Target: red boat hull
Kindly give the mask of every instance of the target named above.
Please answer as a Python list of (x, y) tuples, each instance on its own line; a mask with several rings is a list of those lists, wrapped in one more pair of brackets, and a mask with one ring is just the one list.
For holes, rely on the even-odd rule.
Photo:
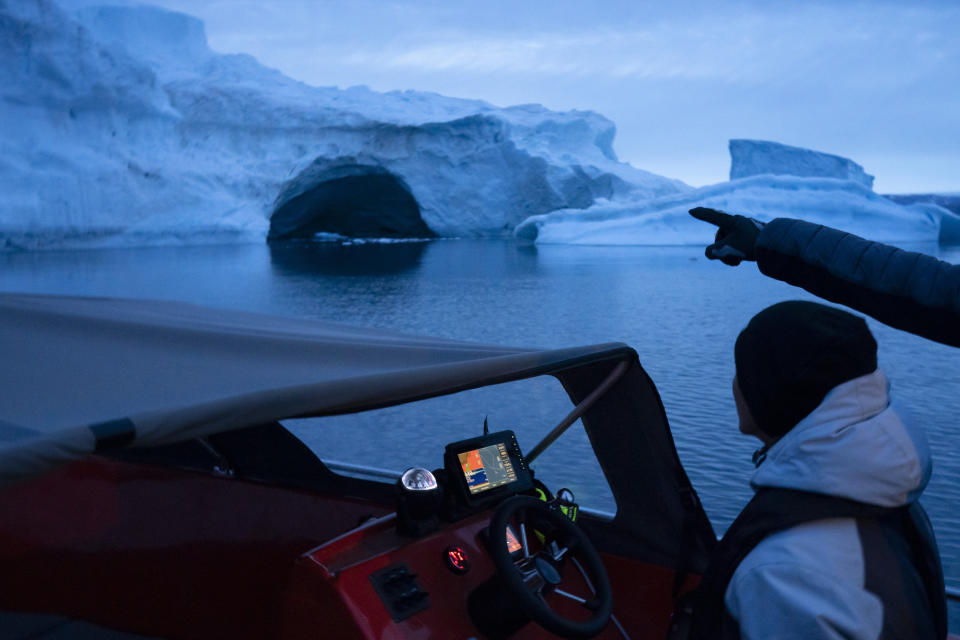
[[(479, 538), (491, 514), (481, 513), (416, 540), (396, 534), (389, 504), (272, 486), (190, 471), (92, 458), (4, 491), (0, 500), (0, 609), (54, 613), (144, 635), (182, 639), (237, 638), (466, 638), (479, 635), (467, 612), (467, 595), (493, 575), (493, 566)], [(669, 624), (674, 571), (609, 554), (602, 554), (614, 592), (614, 615), (633, 638), (662, 638)], [(430, 598), (430, 607), (396, 623), (370, 583), (370, 573), (399, 561), (409, 566)], [(473, 562), (469, 572), (460, 576), (449, 570), (442, 557), (449, 544), (461, 546)], [(532, 623), (515, 635), (520, 638), (554, 637)], [(564, 584), (587, 593), (581, 577), (568, 570)], [(574, 617), (579, 606), (562, 599), (554, 607)], [(599, 638), (622, 638), (612, 622)], [(377, 518), (359, 529), (358, 522)]]

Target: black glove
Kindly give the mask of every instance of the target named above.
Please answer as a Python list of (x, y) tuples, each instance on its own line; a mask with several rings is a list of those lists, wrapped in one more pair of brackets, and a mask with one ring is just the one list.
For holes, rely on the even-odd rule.
[(730, 266), (738, 266), (742, 260), (756, 261), (754, 249), (757, 238), (765, 223), (740, 215), (733, 215), (714, 209), (703, 207), (698, 207), (688, 211), (693, 217), (718, 226), (714, 244), (707, 247), (705, 251), (706, 257), (712, 260), (717, 259)]

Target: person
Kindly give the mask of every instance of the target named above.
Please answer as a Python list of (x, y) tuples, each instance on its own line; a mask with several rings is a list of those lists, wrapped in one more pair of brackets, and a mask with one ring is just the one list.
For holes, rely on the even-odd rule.
[(766, 275), (803, 288), (821, 298), (844, 305), (871, 316), (884, 324), (951, 346), (960, 347), (960, 267), (922, 254), (903, 250), (824, 226), (788, 218), (778, 218), (764, 224), (750, 218), (704, 207), (690, 209), (691, 216), (718, 226), (715, 242), (706, 248), (706, 256), (734, 267), (744, 260), (757, 262), (760, 271)]
[(932, 463), (923, 433), (904, 421), (890, 405), (887, 378), (877, 366), (877, 344), (863, 318), (840, 309), (813, 302), (789, 301), (773, 305), (754, 316), (736, 340), (733, 390), (741, 431), (762, 441), (751, 482), (756, 494), (717, 545), (700, 586), (693, 616), (692, 638), (816, 639), (821, 638), (943, 638), (947, 631), (942, 570), (930, 522), (917, 500), (930, 478)]

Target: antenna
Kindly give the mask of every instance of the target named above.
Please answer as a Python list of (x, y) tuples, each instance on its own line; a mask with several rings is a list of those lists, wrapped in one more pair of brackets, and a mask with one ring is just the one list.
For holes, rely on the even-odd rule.
[(487, 417), (485, 414), (483, 425), (483, 435), (485, 436), (489, 434), (488, 423)]

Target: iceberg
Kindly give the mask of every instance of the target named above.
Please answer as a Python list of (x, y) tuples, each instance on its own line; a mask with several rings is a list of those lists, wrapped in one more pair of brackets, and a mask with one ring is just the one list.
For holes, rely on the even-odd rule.
[(928, 194), (886, 194), (885, 197), (897, 203), (906, 205), (920, 203), (931, 203), (949, 211), (960, 217), (960, 193), (930, 193)]
[(939, 244), (955, 246), (960, 245), (960, 216), (949, 209), (929, 201), (922, 201), (904, 205), (907, 209), (929, 217), (938, 221), (939, 229), (938, 239)]
[[(863, 179), (836, 176), (818, 177), (777, 174), (790, 168), (780, 155), (769, 168), (759, 163), (764, 153), (751, 154), (753, 175), (681, 193), (651, 198), (600, 202), (584, 210), (568, 209), (530, 217), (515, 228), (515, 236), (521, 240), (542, 243), (617, 245), (665, 245), (710, 244), (716, 229), (689, 216), (687, 210), (699, 206), (710, 207), (767, 221), (779, 217), (793, 217), (831, 226), (874, 240), (886, 242), (937, 242), (942, 228), (953, 234), (951, 223), (943, 216), (951, 213), (932, 204), (903, 206), (873, 192)], [(791, 166), (799, 173), (807, 173), (813, 162), (803, 161)], [(822, 155), (811, 151), (809, 156), (800, 149), (789, 153), (801, 159)], [(743, 151), (748, 145), (731, 143), (731, 155), (736, 149)], [(772, 149), (776, 143), (762, 143), (755, 148)], [(836, 166), (860, 167), (851, 161)]]
[(888, 194), (884, 196), (890, 200), (935, 217), (940, 221), (939, 243), (943, 245), (960, 245), (960, 193), (933, 193), (929, 194)]
[(765, 174), (805, 177), (823, 177), (854, 181), (869, 189), (873, 187), (874, 176), (867, 174), (861, 165), (843, 157), (770, 141), (739, 139), (733, 139), (728, 142), (731, 159), (730, 180)]
[(259, 241), (269, 238), (312, 237), (318, 233), (365, 237), (503, 236), (528, 217), (553, 211), (585, 208), (599, 202), (654, 198), (691, 191), (686, 184), (620, 163), (613, 150), (615, 124), (598, 114), (585, 111), (554, 112), (536, 104), (500, 108), (485, 102), (411, 91), (379, 93), (361, 86), (344, 89), (308, 86), (264, 66), (248, 55), (219, 55), (207, 46), (203, 22), (183, 14), (146, 6), (89, 7), (70, 14), (49, 0), (0, 3), (0, 122), (4, 122), (0, 148), (0, 249), (114, 246)]
[(936, 242), (939, 231), (939, 221), (932, 212), (899, 206), (856, 182), (829, 178), (804, 178), (787, 176), (759, 175), (700, 188), (684, 194), (629, 202), (608, 202), (597, 204), (583, 211), (567, 210), (531, 217), (516, 227), (515, 234), (519, 239), (541, 243), (633, 245), (665, 245), (710, 244), (716, 229), (689, 216), (688, 210), (699, 205), (749, 216), (765, 222), (778, 217), (793, 217), (831, 226), (874, 240), (889, 242)]

